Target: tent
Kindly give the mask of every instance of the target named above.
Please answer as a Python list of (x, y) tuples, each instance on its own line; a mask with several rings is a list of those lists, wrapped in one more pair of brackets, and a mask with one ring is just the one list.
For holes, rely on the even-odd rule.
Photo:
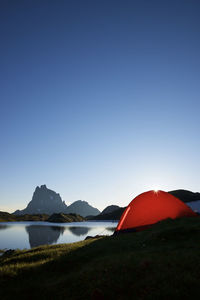
[(138, 231), (144, 229), (150, 225), (162, 220), (169, 218), (174, 219), (182, 217), (188, 217), (197, 216), (197, 214), (188, 206), (180, 200), (172, 195), (166, 192), (162, 191), (149, 191), (139, 195), (133, 199), (123, 213), (121, 217), (115, 232), (116, 233), (127, 231)]

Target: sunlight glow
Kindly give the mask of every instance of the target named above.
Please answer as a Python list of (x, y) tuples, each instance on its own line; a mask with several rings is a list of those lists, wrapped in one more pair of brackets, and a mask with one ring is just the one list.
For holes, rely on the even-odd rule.
[(158, 192), (159, 190), (158, 186), (155, 186), (152, 188), (154, 192)]

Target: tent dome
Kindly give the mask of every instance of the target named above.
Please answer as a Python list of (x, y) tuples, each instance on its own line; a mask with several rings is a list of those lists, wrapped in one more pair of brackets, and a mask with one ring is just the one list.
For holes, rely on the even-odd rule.
[(159, 221), (169, 218), (174, 219), (186, 216), (190, 217), (198, 215), (194, 211), (180, 200), (172, 195), (166, 192), (162, 191), (149, 191), (139, 195), (133, 199), (123, 213), (121, 217), (115, 232), (125, 231), (124, 230), (128, 231), (133, 229), (137, 230), (141, 229), (146, 226), (156, 223)]

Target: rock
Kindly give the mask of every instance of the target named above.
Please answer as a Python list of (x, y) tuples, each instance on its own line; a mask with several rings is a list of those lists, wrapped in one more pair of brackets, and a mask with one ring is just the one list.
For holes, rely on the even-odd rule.
[(67, 206), (62, 200), (59, 194), (47, 188), (46, 185), (41, 185), (41, 187), (36, 187), (32, 199), (29, 203), (25, 209), (20, 211), (18, 210), (14, 212), (15, 215), (32, 214), (46, 214), (50, 215), (53, 213), (59, 213), (64, 211), (68, 207)]

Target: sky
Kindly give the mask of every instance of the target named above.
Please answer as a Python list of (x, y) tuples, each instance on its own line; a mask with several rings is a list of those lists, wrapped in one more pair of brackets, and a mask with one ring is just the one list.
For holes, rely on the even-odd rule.
[(0, 0), (0, 197), (0, 210), (12, 212), (16, 209), (24, 209), (31, 199), (35, 188), (43, 184), (60, 194), (67, 205), (81, 198), (101, 210), (111, 204), (125, 206), (137, 195), (150, 189), (161, 189), (165, 191), (184, 188), (193, 191), (200, 191), (199, 181), (200, 159), (200, 117), (200, 4), (198, 0), (170, 0), (166, 1), (144, 0), (94, 0), (57, 1), (35, 0)]

